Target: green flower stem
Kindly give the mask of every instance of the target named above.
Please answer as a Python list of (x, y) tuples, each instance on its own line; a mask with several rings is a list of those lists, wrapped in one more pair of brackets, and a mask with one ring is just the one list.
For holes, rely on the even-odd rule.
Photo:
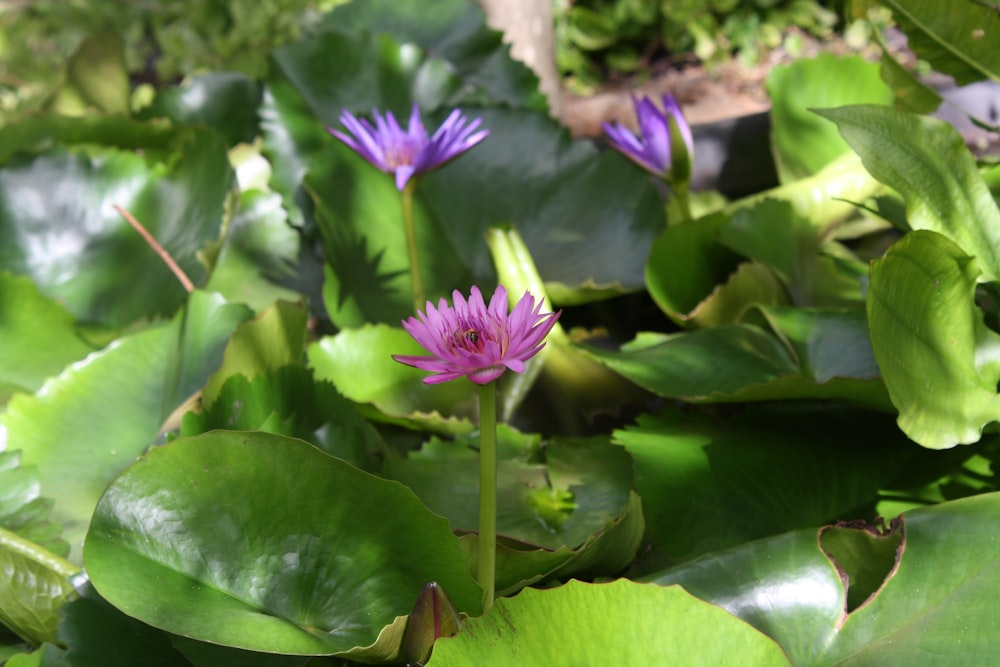
[(692, 219), (689, 196), (689, 188), (687, 183), (682, 183), (672, 184), (666, 206), (667, 225), (672, 225), (690, 221)]
[(478, 561), (477, 578), (484, 591), (483, 598), (483, 612), (487, 612), (493, 604), (495, 592), (496, 528), (497, 484), (496, 419), (496, 381), (479, 386), (480, 420), (480, 467)]
[(404, 226), (407, 242), (407, 246), (411, 279), (413, 304), (415, 313), (425, 306), (425, 294), (421, 275), (417, 240), (413, 216), (413, 195), (417, 179), (411, 179), (406, 185), (401, 193), (402, 210)]

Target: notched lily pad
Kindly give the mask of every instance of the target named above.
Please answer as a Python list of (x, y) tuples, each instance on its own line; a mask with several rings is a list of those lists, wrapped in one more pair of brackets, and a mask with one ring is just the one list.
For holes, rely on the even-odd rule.
[(846, 591), (846, 608), (838, 628), (850, 613), (872, 600), (898, 568), (905, 546), (905, 535), (902, 520), (897, 517), (887, 527), (883, 521), (874, 524), (863, 521), (840, 522), (820, 529), (818, 538), (820, 547), (834, 566)]

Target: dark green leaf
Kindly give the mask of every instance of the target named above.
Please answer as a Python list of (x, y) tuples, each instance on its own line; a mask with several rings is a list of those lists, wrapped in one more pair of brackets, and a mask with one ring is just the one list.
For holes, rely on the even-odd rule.
[(682, 560), (761, 537), (840, 518), (853, 509), (875, 502), (878, 490), (894, 478), (908, 457), (908, 443), (888, 418), (860, 413), (831, 413), (820, 410), (759, 410), (742, 417), (685, 416), (673, 413), (639, 419), (638, 425), (615, 433), (615, 441), (623, 445), (635, 461), (636, 488), (642, 496), (647, 523), (647, 539), (654, 547), (644, 567)]
[(136, 115), (141, 119), (168, 118), (178, 124), (204, 124), (221, 133), (229, 146), (252, 141), (259, 133), (257, 110), (261, 97), (261, 85), (246, 75), (234, 72), (211, 72), (193, 77), (177, 87), (171, 87), (158, 94), (151, 105)]

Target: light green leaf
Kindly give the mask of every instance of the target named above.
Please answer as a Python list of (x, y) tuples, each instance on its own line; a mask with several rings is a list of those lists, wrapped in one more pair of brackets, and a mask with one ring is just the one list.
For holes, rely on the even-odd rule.
[(0, 622), (37, 647), (44, 642), (55, 642), (61, 607), (76, 596), (70, 577), (78, 572), (79, 568), (42, 547), (0, 527), (0, 570), (5, 574), (0, 580)]
[(376, 409), (364, 411), (369, 418), (421, 427), (437, 432), (452, 433), (468, 433), (473, 427), (469, 420), (473, 414), (476, 393), (472, 384), (463, 380), (426, 386), (422, 380), (428, 373), (394, 361), (390, 355), (427, 355), (426, 351), (402, 328), (375, 325), (354, 329), (346, 329), (333, 336), (327, 336), (307, 348), (309, 364), (316, 372), (317, 379), (331, 381), (343, 395), (359, 404), (369, 404)]
[(250, 379), (290, 364), (302, 363), (305, 343), (307, 314), (305, 304), (277, 301), (253, 319), (240, 324), (226, 346), (221, 367), (208, 379), (202, 392), (203, 402), (208, 405), (213, 404), (224, 382), (233, 375), (240, 374)]
[(595, 667), (612, 662), (622, 665), (683, 665), (692, 667), (737, 664), (765, 666), (790, 664), (776, 644), (721, 609), (698, 600), (679, 587), (662, 587), (621, 579), (610, 583), (590, 584), (574, 581), (557, 588), (545, 590), (527, 589), (514, 598), (498, 600), (491, 614), (466, 621), (458, 636), (437, 641), (428, 667), (464, 667), (468, 665), (506, 664), (547, 665), (554, 667)]
[(226, 304), (219, 296), (195, 290), (185, 307), (171, 323), (122, 338), (48, 381), (37, 394), (15, 396), (0, 419), (0, 447), (22, 450), (24, 463), (39, 466), (43, 494), (55, 500), (53, 518), (61, 524), (77, 558), (92, 510), (107, 483), (155, 440), (162, 423), (186, 399), (200, 389), (209, 375), (221, 362), (224, 345), (238, 324), (253, 314), (243, 306)]
[(58, 303), (42, 295), (29, 277), (0, 272), (0, 347), (4, 352), (4, 360), (0, 368), (0, 382), (13, 384), (29, 392), (37, 391), (45, 379), (58, 373), (69, 363), (80, 359), (96, 349), (84, 341), (76, 327), (74, 318)]
[(859, 155), (872, 175), (902, 195), (906, 203), (907, 219), (911, 228), (932, 230), (948, 237), (969, 254), (975, 256), (986, 281), (1000, 281), (1000, 212), (959, 133), (944, 121), (906, 113), (887, 107), (860, 105), (816, 112), (836, 123), (842, 135)]
[(937, 449), (979, 441), (984, 426), (1000, 418), (1000, 397), (996, 394), (1000, 373), (996, 351), (1000, 345), (1000, 336), (987, 328), (974, 299), (981, 264), (948, 238), (932, 231), (912, 232), (890, 248), (884, 258), (873, 263), (868, 305), (872, 345), (893, 403), (899, 411), (899, 427), (918, 444)]
[(766, 85), (772, 104), (770, 113), (773, 127), (771, 138), (774, 147), (779, 176), (782, 183), (789, 183), (814, 174), (850, 149), (833, 127), (811, 113), (810, 109), (863, 103), (888, 104), (892, 102), (892, 93), (879, 77), (878, 66), (859, 56), (839, 57), (826, 53), (813, 58), (797, 60), (789, 64), (776, 66), (769, 74)]

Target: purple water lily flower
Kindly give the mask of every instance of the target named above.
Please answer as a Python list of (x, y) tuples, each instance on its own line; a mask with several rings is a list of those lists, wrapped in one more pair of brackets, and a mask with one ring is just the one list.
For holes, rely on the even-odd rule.
[(402, 191), (412, 177), (440, 166), (473, 147), (489, 134), (488, 130), (476, 131), (481, 121), (478, 117), (470, 122), (456, 108), (430, 138), (427, 133), (420, 118), (418, 106), (414, 103), (407, 131), (403, 130), (391, 112), (387, 112), (384, 117), (378, 111), (373, 109), (374, 126), (366, 119), (359, 119), (346, 110), (341, 113), (340, 120), (350, 135), (328, 127), (327, 130), (380, 170), (394, 175), (397, 189)]
[(632, 97), (640, 132), (638, 137), (620, 123), (603, 123), (602, 126), (611, 141), (611, 147), (617, 150), (634, 162), (655, 175), (665, 178), (670, 176), (673, 165), (673, 158), (671, 148), (669, 119), (673, 117), (686, 146), (688, 159), (693, 155), (693, 139), (690, 128), (683, 116), (676, 99), (672, 95), (666, 94), (662, 96), (663, 111), (659, 110), (649, 98), (644, 97), (640, 100)]
[(498, 286), (487, 307), (478, 287), (472, 286), (468, 302), (458, 290), (453, 292), (454, 308), (442, 298), (436, 308), (428, 301), (425, 313), (420, 312), (402, 322), (404, 329), (433, 356), (392, 355), (395, 361), (437, 374), (423, 379), (424, 383), (437, 384), (465, 376), (481, 386), (497, 379), (508, 369), (518, 373), (525, 371), (525, 363), (544, 347), (544, 339), (557, 320), (561, 311), (541, 314), (542, 301), (536, 304), (533, 296), (527, 291), (508, 315), (507, 289)]

